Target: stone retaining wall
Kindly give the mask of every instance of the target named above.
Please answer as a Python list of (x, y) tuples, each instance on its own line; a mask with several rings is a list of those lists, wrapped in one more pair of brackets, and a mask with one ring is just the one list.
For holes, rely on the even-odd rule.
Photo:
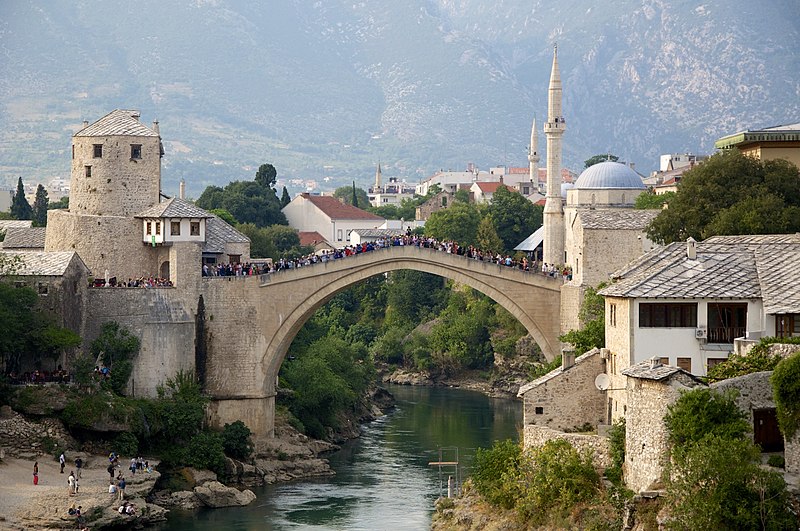
[(47, 453), (43, 445), (43, 441), (47, 436), (59, 444), (74, 446), (74, 442), (59, 419), (47, 418), (38, 421), (32, 420), (12, 410), (7, 406), (3, 406), (0, 410), (0, 445), (6, 456), (17, 457), (32, 457)]
[(609, 441), (607, 437), (595, 434), (561, 432), (550, 428), (533, 425), (526, 425), (524, 429), (524, 441), (525, 449), (540, 447), (550, 440), (566, 440), (580, 452), (588, 452), (591, 456), (596, 469), (602, 472), (612, 464)]

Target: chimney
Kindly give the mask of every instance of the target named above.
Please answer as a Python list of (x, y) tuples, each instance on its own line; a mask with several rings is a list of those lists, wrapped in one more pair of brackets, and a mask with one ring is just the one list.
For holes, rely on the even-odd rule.
[(86, 127), (89, 125), (89, 121), (87, 120), (83, 120), (83, 126)]
[(185, 179), (182, 178), (179, 185), (179, 198), (183, 200), (185, 199)]
[(697, 256), (696, 249), (696, 241), (690, 236), (687, 240), (687, 256), (689, 260), (696, 260)]
[(565, 370), (571, 367), (575, 364), (575, 351), (571, 349), (562, 349), (562, 370)]
[(153, 130), (160, 135), (159, 121), (158, 120), (154, 120), (153, 123)]
[(654, 369), (662, 365), (659, 358), (660, 357), (654, 356), (651, 358), (649, 358), (649, 367), (650, 369)]

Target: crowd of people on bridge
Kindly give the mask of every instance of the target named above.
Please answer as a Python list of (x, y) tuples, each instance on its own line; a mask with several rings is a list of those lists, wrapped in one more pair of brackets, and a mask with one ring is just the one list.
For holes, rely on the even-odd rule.
[(434, 238), (409, 233), (380, 238), (374, 241), (346, 246), (342, 248), (322, 251), (295, 258), (282, 258), (273, 263), (255, 264), (248, 263), (236, 264), (203, 265), (203, 276), (215, 277), (244, 276), (258, 275), (311, 266), (315, 264), (328, 262), (392, 247), (411, 246), (462, 256), (466, 258), (530, 272), (543, 274), (552, 278), (561, 278), (565, 281), (571, 280), (572, 272), (569, 267), (559, 267), (548, 264), (539, 264), (527, 256), (513, 257), (511, 255), (485, 251), (473, 246), (463, 246), (452, 240), (438, 240)]
[(107, 280), (104, 278), (97, 278), (90, 280), (89, 287), (103, 287), (126, 288), (152, 288), (173, 287), (173, 283), (168, 279), (154, 276), (144, 277), (130, 278), (126, 281), (118, 281), (116, 277), (111, 277)]

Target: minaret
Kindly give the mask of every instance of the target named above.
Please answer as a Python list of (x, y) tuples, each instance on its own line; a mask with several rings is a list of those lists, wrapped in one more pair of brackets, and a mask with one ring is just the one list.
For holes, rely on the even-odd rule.
[(380, 161), (377, 166), (375, 177), (375, 183), (374, 190), (372, 190), (376, 193), (380, 193), (381, 189), (381, 170)]
[(548, 94), (548, 116), (544, 128), (547, 144), (547, 182), (546, 201), (544, 211), (544, 243), (543, 262), (550, 264), (560, 265), (565, 263), (564, 251), (565, 247), (565, 227), (561, 193), (561, 176), (562, 136), (566, 128), (565, 121), (562, 112), (562, 89), (557, 56), (557, 45), (555, 45)]
[(537, 190), (538, 184), (538, 164), (540, 160), (540, 157), (538, 153), (538, 133), (536, 127), (536, 118), (534, 117), (532, 125), (530, 144), (528, 158), (530, 166), (530, 180), (532, 187), (532, 193)]

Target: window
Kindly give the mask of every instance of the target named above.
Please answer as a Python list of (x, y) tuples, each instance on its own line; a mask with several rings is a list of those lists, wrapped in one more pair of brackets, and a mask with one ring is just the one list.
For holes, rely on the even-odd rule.
[(609, 308), (609, 322), (610, 326), (615, 327), (616, 325), (616, 304), (612, 303)]
[(171, 235), (175, 236), (179, 236), (180, 235), (180, 231), (181, 225), (180, 221), (172, 221), (170, 225), (170, 231)]
[(542, 415), (543, 413), (543, 407), (538, 406), (536, 407), (535, 408), (535, 414), (538, 415)]
[(92, 176), (92, 168), (90, 165), (86, 165), (88, 166), (85, 166), (85, 175), (88, 179), (89, 178)]
[(776, 336), (784, 338), (793, 337), (800, 337), (800, 314), (784, 314), (775, 316), (776, 324)]
[(199, 236), (200, 234), (200, 222), (196, 221), (192, 221), (190, 224), (190, 235), (193, 236)]
[(142, 157), (142, 146), (138, 144), (131, 144), (131, 159), (141, 159)]
[(233, 264), (237, 264), (239, 263), (241, 259), (241, 255), (236, 255), (230, 254), (228, 255), (229, 261), (229, 263)]
[(148, 221), (147, 223), (146, 221), (146, 235), (148, 235), (148, 236), (152, 234), (152, 223)]
[(155, 225), (155, 233), (156, 235), (160, 235), (161, 233), (161, 224), (160, 222), (156, 222)]
[(337, 241), (342, 241), (343, 236), (343, 232), (342, 229), (338, 229), (337, 232)]
[(669, 357), (661, 357), (660, 356), (659, 361), (662, 365), (670, 365), (670, 361)]
[(746, 332), (747, 314), (747, 303), (708, 303), (708, 342), (715, 344), (732, 344), (735, 338), (744, 336)]
[(93, 147), (93, 157), (96, 158), (102, 158), (102, 144), (94, 144)]
[(727, 358), (708, 358), (707, 361), (707, 369), (710, 369), (709, 370), (723, 362), (727, 361)]
[(697, 324), (697, 303), (639, 303), (639, 328), (696, 328)]
[(39, 282), (41, 283), (38, 283), (38, 294), (44, 296), (48, 295), (48, 284), (43, 282)]
[(682, 369), (688, 372), (691, 372), (692, 368), (691, 358), (687, 357), (678, 357), (677, 360), (677, 366)]

